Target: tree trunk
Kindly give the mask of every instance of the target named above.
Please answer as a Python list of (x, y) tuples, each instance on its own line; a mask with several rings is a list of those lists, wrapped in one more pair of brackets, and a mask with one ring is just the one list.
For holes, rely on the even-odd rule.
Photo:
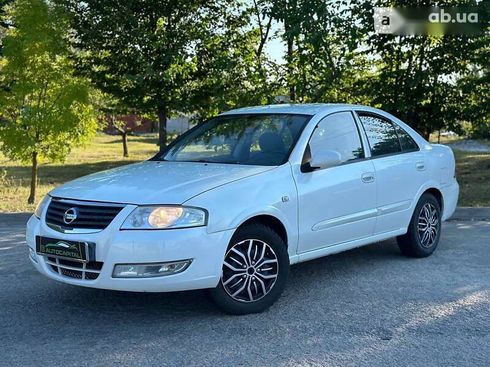
[(162, 105), (158, 106), (159, 131), (159, 142), (160, 152), (162, 152), (165, 150), (167, 143), (167, 132), (166, 128), (167, 122), (167, 113), (166, 106), (162, 104)]
[[(290, 102), (295, 102), (296, 98), (296, 94), (295, 87), (292, 80), (293, 78), (293, 61), (294, 43), (294, 39), (290, 32), (290, 21), (287, 15), (284, 20), (284, 27), (285, 35), (287, 46), (287, 52), (286, 56), (287, 68), (289, 88), (289, 94)], [(286, 10), (291, 11), (291, 8)]]
[(124, 157), (129, 157), (128, 146), (128, 141), (127, 137), (128, 133), (126, 131), (122, 133), (123, 152), (123, 154)]
[(150, 132), (152, 133), (156, 132), (157, 128), (157, 124), (155, 120), (152, 119), (151, 121)]
[(37, 178), (38, 172), (37, 173), (38, 165), (38, 153), (33, 151), (32, 156), (31, 176), (30, 191), (30, 195), (28, 199), (28, 204), (34, 204), (36, 199)]
[(292, 84), (293, 72), (293, 67), (292, 65), (293, 61), (294, 41), (292, 36), (288, 35), (287, 38), (287, 57), (289, 80), (289, 89), (290, 99), (291, 103), (296, 101), (296, 96), (295, 87), (293, 83)]

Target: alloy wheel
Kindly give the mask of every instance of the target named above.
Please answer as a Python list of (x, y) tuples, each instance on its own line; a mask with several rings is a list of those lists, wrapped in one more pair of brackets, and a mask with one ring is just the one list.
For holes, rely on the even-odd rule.
[(418, 223), (418, 227), (417, 225), (419, 239), (422, 247), (429, 248), (434, 245), (436, 241), (438, 233), (439, 228), (439, 222), (438, 213), (434, 205), (430, 203), (426, 203), (422, 208), (419, 214)]
[(278, 277), (279, 267), (277, 256), (273, 249), (266, 242), (256, 239), (248, 239), (237, 243), (230, 248), (225, 256), (221, 281), (224, 289), (230, 297), (239, 302), (254, 302), (262, 298), (270, 292), (274, 285)]

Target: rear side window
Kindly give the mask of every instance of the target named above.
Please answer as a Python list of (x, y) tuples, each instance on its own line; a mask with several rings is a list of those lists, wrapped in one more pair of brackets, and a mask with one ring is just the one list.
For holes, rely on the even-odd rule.
[(398, 153), (402, 151), (398, 136), (392, 123), (379, 117), (371, 115), (359, 115), (360, 120), (365, 130), (371, 150), (372, 157)]
[(416, 151), (420, 149), (412, 137), (402, 128), (398, 125), (397, 124), (393, 124), (395, 128), (397, 134), (400, 141), (401, 147), (404, 152), (407, 151)]
[(342, 163), (358, 159), (364, 158), (364, 153), (356, 123), (351, 112), (338, 112), (330, 115), (326, 117), (319, 123), (312, 136), (309, 144), (317, 150), (333, 150), (340, 154)]

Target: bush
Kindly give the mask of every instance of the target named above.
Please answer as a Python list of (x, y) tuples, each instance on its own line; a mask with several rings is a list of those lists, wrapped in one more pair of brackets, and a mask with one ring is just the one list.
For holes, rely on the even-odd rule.
[(490, 122), (483, 122), (485, 123), (475, 124), (467, 124), (465, 127), (465, 131), (468, 137), (474, 139), (490, 139)]

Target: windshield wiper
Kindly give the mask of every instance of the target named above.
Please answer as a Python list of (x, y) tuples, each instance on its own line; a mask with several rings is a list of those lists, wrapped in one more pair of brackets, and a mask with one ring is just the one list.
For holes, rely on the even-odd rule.
[(216, 162), (215, 162), (203, 159), (198, 159), (200, 160), (194, 160), (188, 161), (186, 162), (191, 162), (206, 163), (218, 163)]
[(240, 165), (241, 163), (238, 161), (213, 161), (202, 159), (197, 159), (199, 160), (185, 161), (188, 162), (206, 163), (224, 164), (236, 164)]

